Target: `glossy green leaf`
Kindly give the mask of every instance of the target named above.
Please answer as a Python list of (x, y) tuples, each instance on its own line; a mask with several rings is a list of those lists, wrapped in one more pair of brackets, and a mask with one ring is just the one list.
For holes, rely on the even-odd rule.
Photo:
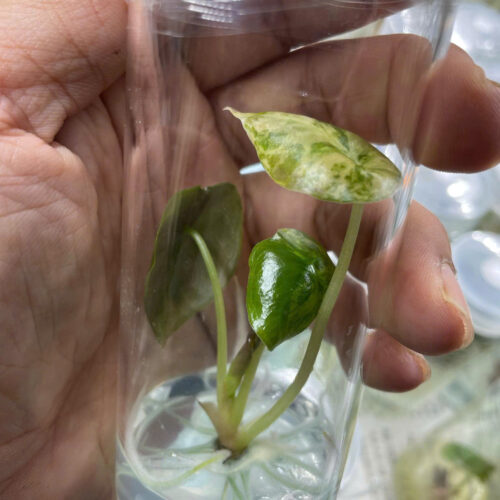
[(222, 183), (207, 188), (195, 187), (180, 191), (171, 198), (164, 211), (157, 234), (151, 267), (147, 276), (144, 301), (146, 314), (157, 339), (161, 344), (186, 321), (196, 313), (205, 308), (213, 298), (213, 291), (203, 259), (191, 235), (186, 232), (190, 228), (196, 230), (203, 238), (210, 252), (217, 270), (221, 286), (225, 285), (234, 272), (239, 258), (242, 236), (242, 206), (239, 194), (235, 186), (229, 183)]
[(485, 483), (495, 469), (494, 465), (483, 458), (469, 448), (458, 443), (448, 443), (443, 447), (442, 452), (443, 457), (453, 463), (462, 467)]
[(251, 326), (270, 351), (284, 341), (296, 335), (309, 326), (316, 316), (334, 270), (334, 266), (326, 252), (318, 243), (302, 232), (294, 229), (281, 229), (272, 238), (264, 240), (254, 247), (249, 258), (250, 268), (247, 289), (247, 311)]
[(262, 164), (273, 180), (285, 188), (307, 194), (322, 200), (343, 203), (369, 203), (390, 197), (399, 187), (402, 175), (393, 163), (368, 142), (353, 133), (306, 116), (280, 112), (241, 113), (231, 108), (226, 108), (240, 120), (255, 148)]

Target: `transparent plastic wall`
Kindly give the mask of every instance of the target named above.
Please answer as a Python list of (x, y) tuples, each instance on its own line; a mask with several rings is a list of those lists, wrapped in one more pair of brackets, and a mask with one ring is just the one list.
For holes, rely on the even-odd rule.
[(445, 51), (451, 16), (450, 1), (186, 0), (130, 0), (129, 5), (128, 82), (129, 122), (126, 148), (121, 287), (121, 334), (117, 453), (117, 494), (119, 499), (334, 499), (339, 489), (352, 437), (361, 385), (364, 338), (370, 327), (371, 282), (380, 290), (387, 279), (387, 258), (397, 258), (400, 232), (411, 196), (414, 168), (410, 154), (422, 85), (435, 59)]

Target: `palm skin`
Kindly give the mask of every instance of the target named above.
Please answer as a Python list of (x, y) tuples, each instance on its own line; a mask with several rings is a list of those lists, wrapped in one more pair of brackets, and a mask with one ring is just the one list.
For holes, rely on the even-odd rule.
[[(0, 32), (4, 33), (0, 55), (0, 286), (0, 499), (108, 499), (112, 494), (118, 317), (118, 288), (121, 223), (124, 86), (123, 82), (126, 9), (120, 0), (46, 1), (42, 9), (25, 0), (9, 0), (0, 6)], [(398, 321), (381, 322), (378, 344), (370, 347), (381, 354), (371, 358), (380, 361), (365, 372), (367, 382), (382, 389), (404, 390), (418, 385), (426, 376), (410, 348), (426, 353), (438, 353), (457, 348), (471, 341), (468, 317), (451, 318), (428, 317), (428, 336), (417, 340), (409, 333), (398, 331)], [(500, 129), (499, 94), (485, 85), (478, 101), (490, 113), (480, 117), (480, 110), (467, 111), (474, 119), (475, 137), (481, 137), (475, 161), (462, 155), (462, 169), (481, 169), (499, 159), (498, 140), (483, 131)], [(222, 102), (231, 92), (231, 86), (213, 93), (210, 88), (222, 83), (205, 81), (196, 97), (202, 101), (203, 121), (207, 128), (205, 153), (235, 170), (242, 159), (231, 150), (230, 133), (220, 135), (213, 125), (221, 120), (212, 103)], [(438, 263), (449, 257), (449, 247), (439, 225), (422, 208), (414, 207), (409, 215), (414, 224), (409, 238), (431, 240), (424, 252)], [(415, 147), (428, 164), (449, 166), (454, 158), (436, 156), (435, 150)], [(394, 387), (389, 379), (397, 370), (405, 381), (404, 386)], [(314, 211), (312, 206), (298, 225), (307, 229)], [(253, 240), (270, 229), (265, 226), (248, 237)], [(384, 353), (392, 358), (394, 363), (383, 366)], [(203, 82), (195, 67), (193, 74)], [(409, 250), (407, 260), (415, 258)], [(422, 297), (430, 291), (422, 288)]]
[[(88, 109), (77, 114), (59, 132), (60, 140), (69, 145), (76, 143), (73, 151), (61, 145), (49, 145), (32, 134), (21, 132), (2, 136), (2, 164), (6, 158), (13, 158), (2, 171), (0, 191), (2, 254), (1, 262), (2, 288), (0, 293), (2, 334), (0, 398), (0, 446), (1, 475), (0, 498), (33, 498), (33, 491), (39, 491), (38, 498), (109, 498), (110, 479), (102, 476), (111, 473), (115, 372), (114, 361), (117, 327), (117, 281), (119, 266), (121, 152), (116, 132), (102, 101), (98, 98)], [(52, 479), (47, 481), (47, 471), (53, 471)], [(72, 475), (80, 478), (75, 484)]]
[[(120, 2), (97, 6), (95, 13), (90, 2), (80, 9), (77, 2), (46, 2), (43, 7), (24, 2), (3, 2), (0, 9), (2, 68), (0, 79), (0, 255), (0, 326), (2, 341), (0, 354), (0, 498), (110, 498), (112, 489), (114, 399), (117, 320), (122, 155), (119, 134), (111, 118), (121, 119), (109, 109), (120, 109), (121, 89), (119, 82), (106, 95), (117, 105), (108, 107), (102, 91), (120, 77), (124, 62), (123, 48), (126, 11)], [(101, 21), (99, 15), (111, 20), (106, 35), (96, 37), (92, 33)], [(29, 32), (39, 32), (41, 42), (21, 43)], [(73, 22), (81, 26), (80, 36), (73, 37), (70, 26)], [(96, 43), (89, 53), (81, 50), (92, 36)], [(67, 61), (54, 72), (54, 63), (62, 59)], [(41, 52), (32, 56), (33, 46)]]

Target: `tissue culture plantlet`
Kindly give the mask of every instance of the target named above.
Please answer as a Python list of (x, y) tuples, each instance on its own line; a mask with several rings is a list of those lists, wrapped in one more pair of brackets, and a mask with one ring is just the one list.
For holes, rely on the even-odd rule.
[[(322, 342), (328, 321), (349, 267), (361, 220), (364, 204), (381, 200), (393, 195), (400, 183), (400, 172), (385, 156), (365, 140), (350, 132), (305, 116), (279, 112), (243, 113), (227, 108), (242, 124), (269, 176), (277, 183), (287, 189), (307, 194), (321, 200), (352, 205), (349, 222), (336, 267), (323, 247), (303, 232), (290, 228), (279, 229), (273, 237), (257, 243), (250, 255), (246, 302), (248, 317), (253, 331), (228, 367), (226, 322), (222, 290), (235, 271), (241, 247), (243, 216), (241, 200), (234, 184), (224, 183), (205, 188), (195, 187), (179, 191), (167, 204), (158, 230), (151, 267), (146, 280), (145, 310), (156, 338), (162, 344), (189, 318), (203, 309), (213, 300), (217, 318), (217, 368), (215, 401), (199, 401), (217, 432), (219, 448), (229, 450), (232, 458), (237, 458), (255, 438), (279, 419), (299, 394), (310, 376)], [(293, 381), (270, 409), (249, 422), (242, 421), (262, 353), (271, 350), (302, 332), (314, 322), (304, 357)]]

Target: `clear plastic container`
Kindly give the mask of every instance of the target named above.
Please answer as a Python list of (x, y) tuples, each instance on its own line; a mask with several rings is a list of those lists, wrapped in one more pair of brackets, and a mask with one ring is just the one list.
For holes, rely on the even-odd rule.
[[(398, 1), (233, 0), (130, 0), (128, 91), (130, 118), (126, 150), (121, 283), (121, 335), (118, 425), (117, 496), (121, 499), (333, 499), (339, 490), (353, 432), (360, 391), (361, 352), (368, 325), (369, 264), (390, 245), (398, 245), (396, 235), (404, 219), (411, 195), (414, 166), (405, 144), (412, 144), (412, 119), (418, 111), (418, 82), (445, 49), (452, 3), (441, 0), (424, 1), (404, 11), (402, 24), (395, 28), (394, 17), (406, 3)], [(385, 113), (378, 93), (384, 84), (400, 90), (397, 146), (391, 144), (384, 126)], [(273, 245), (288, 252), (282, 260), (271, 258)], [(359, 224), (363, 240), (350, 264)], [(365, 141), (377, 142), (388, 160)], [(271, 175), (254, 166), (259, 159)], [(335, 272), (327, 256), (332, 255), (337, 265)], [(339, 173), (347, 164), (351, 175)]]

